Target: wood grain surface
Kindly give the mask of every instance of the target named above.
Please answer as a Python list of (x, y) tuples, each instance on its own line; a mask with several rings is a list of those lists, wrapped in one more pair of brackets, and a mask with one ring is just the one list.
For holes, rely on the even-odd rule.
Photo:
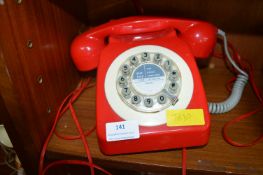
[[(240, 148), (234, 147), (225, 142), (222, 136), (222, 128), (226, 122), (238, 116), (255, 108), (259, 104), (253, 93), (250, 86), (246, 86), (243, 97), (237, 107), (228, 113), (220, 115), (211, 115), (211, 134), (209, 144), (203, 147), (191, 148), (187, 150), (187, 170), (189, 174), (222, 174), (226, 173), (241, 174), (263, 174), (263, 147), (262, 142), (250, 148)], [(164, 151), (135, 154), (126, 155), (106, 156), (100, 152), (97, 141), (96, 135), (94, 132), (88, 139), (90, 149), (95, 161), (106, 168), (111, 168), (131, 170), (135, 170), (143, 172), (153, 172), (159, 174), (173, 174), (180, 173), (181, 163), (182, 158), (180, 149)], [(208, 101), (221, 101), (229, 95), (225, 88), (226, 82), (233, 76), (225, 67), (221, 60), (213, 58), (210, 63), (209, 67), (200, 70), (207, 96)], [(242, 142), (248, 142), (263, 132), (263, 128), (262, 111), (256, 115), (235, 125), (229, 129), (229, 134), (234, 140)], [(91, 88), (86, 90), (77, 101), (74, 105), (82, 127), (86, 130), (92, 127), (95, 123), (95, 105), (96, 95), (95, 88)], [(81, 141), (63, 141), (54, 136), (52, 139), (48, 149), (50, 157), (66, 157), (75, 156), (82, 159), (86, 157)], [(231, 35), (230, 39), (244, 55), (251, 55), (253, 58), (253, 42), (249, 43), (249, 49), (242, 50), (246, 44), (245, 40), (250, 40), (251, 38), (247, 36), (237, 35)], [(66, 113), (57, 126), (57, 130), (65, 134), (76, 134), (77, 132), (69, 113)], [(263, 88), (262, 75), (263, 59), (255, 60), (250, 57), (250, 62), (256, 66), (255, 74), (256, 80), (262, 90)], [(262, 37), (260, 43), (261, 49), (256, 52), (262, 54)]]
[[(143, 15), (150, 16), (162, 16), (178, 18), (187, 18), (203, 20), (216, 24), (219, 27), (233, 33), (263, 34), (263, 1), (259, 0), (219, 0), (189, 0), (185, 1), (179, 0), (139, 0), (141, 7), (145, 10)], [(50, 1), (63, 9), (84, 23), (93, 26), (104, 23), (110, 20), (134, 15), (138, 15), (131, 0), (77, 0), (73, 1), (69, 0), (50, 0)]]
[(16, 150), (24, 166), (28, 170), (26, 174), (36, 174), (40, 150), (60, 101), (78, 82), (79, 76), (70, 58), (69, 49), (70, 44), (74, 36), (77, 35), (80, 24), (78, 21), (58, 7), (46, 0), (38, 1), (21, 1), (20, 5), (17, 1), (5, 1), (0, 6), (0, 19), (1, 23), (0, 36), (0, 93), (3, 100), (3, 108), (6, 108), (8, 115), (1, 111), (0, 120), (4, 122)]

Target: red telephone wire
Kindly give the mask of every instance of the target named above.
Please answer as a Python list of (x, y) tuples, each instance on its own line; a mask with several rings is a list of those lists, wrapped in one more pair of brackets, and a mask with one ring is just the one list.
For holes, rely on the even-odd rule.
[[(260, 136), (253, 140), (249, 143), (239, 143), (235, 141), (232, 140), (227, 134), (227, 129), (232, 125), (240, 121), (250, 117), (263, 109), (263, 98), (262, 93), (258, 87), (257, 86), (255, 80), (253, 66), (247, 61), (242, 60), (241, 57), (231, 43), (228, 42), (228, 45), (232, 52), (232, 56), (236, 63), (244, 70), (248, 73), (249, 77), (249, 82), (252, 87), (253, 91), (255, 94), (260, 103), (260, 105), (255, 109), (242, 115), (235, 118), (226, 123), (223, 128), (223, 136), (226, 141), (230, 144), (234, 146), (241, 147), (247, 147), (252, 146), (260, 142), (263, 138), (263, 134), (260, 135)], [(227, 89), (230, 90), (230, 85), (232, 85), (235, 79), (235, 77), (234, 76), (227, 84)], [(220, 58), (224, 58), (226, 61), (226, 56), (221, 54), (216, 54), (215, 52), (214, 56)], [(236, 73), (236, 71), (233, 67), (229, 67), (231, 71)]]
[(186, 169), (187, 169), (186, 165), (186, 161), (187, 157), (185, 156), (187, 156), (186, 152), (186, 148), (183, 148), (182, 151), (182, 175), (186, 175)]
[[(58, 138), (66, 140), (76, 140), (81, 138), (80, 135), (74, 136), (76, 135), (64, 135), (61, 133), (60, 133), (56, 130), (55, 129), (54, 133)], [(85, 131), (84, 134), (85, 136), (89, 136), (94, 130), (95, 132), (96, 126), (94, 126), (89, 130)], [(95, 83), (94, 83), (92, 84), (91, 84), (85, 88), (87, 89), (95, 86)], [(66, 112), (68, 108), (64, 108), (62, 112), (61, 111), (61, 116)]]
[[(106, 174), (110, 175), (112, 174), (97, 165), (93, 164), (93, 162), (88, 145), (88, 143), (85, 137), (93, 131), (95, 131), (93, 127), (91, 130), (84, 133), (84, 132), (79, 122), (74, 109), (72, 105), (73, 103), (79, 96), (89, 83), (91, 79), (89, 77), (87, 80), (81, 81), (80, 86), (78, 87), (67, 96), (63, 101), (60, 106), (55, 118), (54, 122), (46, 140), (43, 146), (40, 157), (39, 166), (39, 170), (38, 175), (43, 175), (52, 167), (64, 164), (74, 164), (89, 166), (91, 171), (91, 174), (94, 175), (95, 173), (94, 169), (98, 169)], [(68, 109), (69, 109), (71, 113), (71, 115), (78, 130), (79, 134), (79, 136), (65, 136), (66, 138), (68, 137), (68, 139), (66, 140), (82, 138), (81, 139), (83, 143), (88, 161), (72, 160), (63, 160), (55, 161), (51, 163), (44, 168), (44, 162), (46, 150), (49, 142), (52, 136), (55, 131), (57, 123), (62, 116), (62, 114)]]

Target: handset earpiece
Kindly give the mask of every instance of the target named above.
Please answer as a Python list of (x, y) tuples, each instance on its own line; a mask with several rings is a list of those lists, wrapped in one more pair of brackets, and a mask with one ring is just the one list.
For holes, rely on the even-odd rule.
[(208, 23), (202, 22), (198, 22), (188, 28), (182, 33), (178, 36), (180, 37), (188, 44), (193, 54), (196, 58), (207, 58), (211, 53), (214, 47), (215, 47), (217, 35), (217, 28), (214, 26)]
[(94, 69), (98, 66), (99, 59), (101, 51), (105, 46), (105, 42), (104, 37), (99, 37), (90, 33), (86, 32), (82, 34), (75, 38), (71, 45), (71, 55), (76, 66), (80, 71), (88, 71)]

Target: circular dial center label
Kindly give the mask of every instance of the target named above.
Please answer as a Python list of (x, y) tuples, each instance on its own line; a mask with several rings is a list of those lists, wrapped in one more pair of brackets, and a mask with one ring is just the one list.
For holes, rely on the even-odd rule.
[(134, 70), (132, 74), (131, 81), (133, 87), (137, 92), (142, 94), (145, 95), (154, 95), (158, 93), (164, 89), (166, 82), (166, 76), (164, 71), (163, 68), (155, 64), (149, 63), (145, 64), (143, 64), (139, 66)]

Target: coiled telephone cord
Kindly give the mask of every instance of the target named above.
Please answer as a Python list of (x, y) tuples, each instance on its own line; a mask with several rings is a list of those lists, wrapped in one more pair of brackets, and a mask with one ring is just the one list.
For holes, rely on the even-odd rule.
[(238, 72), (240, 74), (238, 74), (234, 84), (233, 87), (231, 94), (225, 101), (216, 103), (215, 102), (209, 103), (208, 102), (209, 112), (212, 114), (218, 114), (225, 113), (233, 109), (239, 102), (243, 93), (244, 88), (249, 78), (248, 74), (239, 67), (235, 62), (231, 56), (228, 49), (228, 45), (226, 35), (223, 31), (219, 29), (217, 34), (223, 37), (224, 48), (225, 54), (228, 60), (231, 64)]
[(248, 79), (249, 78), (241, 74), (239, 74), (236, 79), (234, 83), (232, 91), (230, 95), (225, 101), (217, 103), (213, 102), (208, 103), (209, 111), (212, 114), (219, 114), (228, 112), (234, 108), (239, 102), (243, 93), (244, 88), (247, 83)]
[[(249, 143), (239, 143), (231, 139), (227, 134), (227, 128), (232, 125), (253, 115), (257, 113), (263, 109), (263, 98), (262, 94), (256, 84), (254, 78), (254, 73), (252, 65), (244, 61), (242, 61), (240, 56), (235, 49), (231, 44), (227, 42), (226, 34), (222, 30), (218, 30), (218, 35), (223, 36), (224, 49), (225, 55), (214, 55), (220, 58), (225, 58), (233, 66), (229, 68), (238, 75), (235, 78), (230, 80), (227, 85), (228, 90), (230, 90), (229, 85), (234, 82), (232, 90), (230, 95), (225, 101), (217, 103), (208, 103), (209, 111), (212, 114), (219, 114), (227, 112), (234, 108), (237, 105), (241, 98), (244, 88), (248, 81), (252, 87), (255, 94), (260, 103), (260, 105), (255, 109), (247, 113), (237, 117), (231, 120), (224, 125), (223, 130), (223, 136), (226, 142), (234, 146), (241, 147), (247, 147), (255, 145), (263, 139), (263, 134), (253, 140)], [(233, 57), (230, 54), (228, 48), (232, 49)]]

